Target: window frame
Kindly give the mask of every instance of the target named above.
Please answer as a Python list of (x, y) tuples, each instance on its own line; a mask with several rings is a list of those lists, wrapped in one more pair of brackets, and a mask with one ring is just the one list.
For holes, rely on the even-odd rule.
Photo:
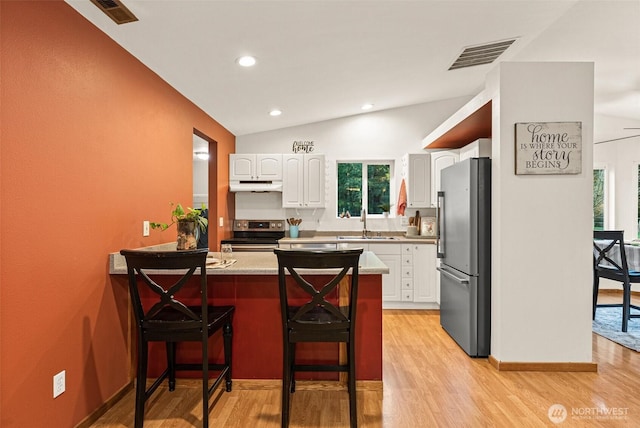
[[(389, 213), (389, 217), (392, 217), (391, 210), (395, 196), (394, 186), (395, 180), (395, 161), (391, 159), (363, 160), (359, 159), (340, 159), (336, 161), (335, 190), (335, 195), (336, 207), (335, 212), (336, 218), (340, 218), (339, 213), (340, 202), (339, 199), (339, 180), (338, 173), (339, 169), (338, 165), (342, 163), (358, 164), (362, 164), (362, 185), (361, 192), (362, 194), (361, 207), (368, 207), (368, 165), (389, 165), (389, 198), (390, 204)], [(385, 218), (384, 213), (378, 214), (371, 214), (367, 211), (367, 218)], [(351, 217), (361, 218), (361, 211), (357, 213), (350, 213)]]
[[(611, 213), (609, 212), (610, 208), (610, 200), (612, 192), (611, 186), (611, 182), (610, 171), (606, 164), (594, 163), (593, 171), (599, 170), (603, 171), (603, 177), (604, 181), (603, 186), (603, 230), (611, 229), (610, 220), (612, 217)], [(592, 216), (594, 214), (592, 211)], [(593, 194), (592, 197), (593, 200)], [(593, 226), (593, 220), (592, 223)]]

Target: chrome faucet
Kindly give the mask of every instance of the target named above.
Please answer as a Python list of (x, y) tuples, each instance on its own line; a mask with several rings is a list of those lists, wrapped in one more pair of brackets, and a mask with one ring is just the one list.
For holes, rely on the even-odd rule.
[(366, 209), (363, 209), (361, 213), (361, 217), (360, 221), (364, 223), (363, 225), (363, 229), (362, 234), (363, 238), (366, 238), (368, 233), (366, 220)]

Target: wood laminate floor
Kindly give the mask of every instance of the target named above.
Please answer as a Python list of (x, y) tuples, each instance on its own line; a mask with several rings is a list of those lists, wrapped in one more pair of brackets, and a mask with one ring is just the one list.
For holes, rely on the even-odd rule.
[[(383, 384), (383, 391), (360, 389), (357, 394), (359, 427), (411, 428), (416, 427), (609, 427), (640, 426), (640, 354), (625, 348), (597, 335), (593, 335), (593, 357), (598, 366), (598, 373), (500, 372), (490, 366), (487, 359), (470, 359), (439, 326), (439, 311), (385, 310), (383, 320)], [(238, 381), (231, 393), (219, 392), (210, 401), (210, 427), (278, 427), (280, 423), (280, 388), (275, 382), (259, 390)], [(172, 394), (165, 388), (156, 393), (147, 404), (145, 428), (176, 428), (201, 426), (202, 414), (199, 398), (199, 381), (182, 380)], [(290, 427), (349, 427), (347, 391), (336, 390), (328, 391), (300, 388), (293, 397)], [(90, 427), (96, 428), (133, 427), (134, 393), (130, 392)], [(554, 424), (547, 415), (552, 405), (563, 405), (569, 415), (562, 423)]]

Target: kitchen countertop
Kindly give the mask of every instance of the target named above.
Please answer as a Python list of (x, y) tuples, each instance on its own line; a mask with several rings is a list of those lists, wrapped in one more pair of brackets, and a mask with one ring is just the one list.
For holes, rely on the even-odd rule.
[[(273, 252), (235, 252), (232, 257), (237, 261), (233, 264), (224, 268), (207, 268), (207, 275), (278, 275), (278, 269), (277, 258)], [(389, 273), (389, 269), (372, 251), (364, 251), (360, 258), (359, 275), (377, 274), (385, 274)], [(109, 274), (127, 274), (125, 258), (118, 252), (109, 254)], [(175, 250), (175, 243), (171, 243), (142, 248), (152, 251), (166, 251)], [(217, 258), (221, 257), (219, 252), (213, 252), (212, 255)], [(300, 241), (300, 239), (292, 239), (292, 241)]]
[[(297, 238), (286, 237), (279, 240), (279, 243), (284, 244), (289, 244), (298, 243), (302, 244), (307, 243), (351, 243), (355, 242), (360, 243), (389, 243), (387, 244), (417, 243), (436, 244), (436, 237), (430, 236), (416, 236), (394, 235), (382, 235), (382, 239), (374, 237), (372, 238), (363, 238), (359, 235), (352, 235), (348, 232), (343, 234), (327, 235), (319, 235), (308, 237), (302, 235)], [(338, 236), (349, 237), (346, 239), (337, 238)], [(390, 237), (394, 239), (386, 239)]]

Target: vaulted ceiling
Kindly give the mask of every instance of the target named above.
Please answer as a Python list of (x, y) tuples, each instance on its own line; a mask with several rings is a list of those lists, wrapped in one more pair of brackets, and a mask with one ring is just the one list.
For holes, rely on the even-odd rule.
[[(122, 1), (140, 20), (118, 26), (91, 2), (84, 0), (66, 0), (69, 4), (184, 95), (237, 136), (359, 114), (363, 103), (372, 103), (374, 111), (462, 96), (474, 96), (483, 89), (486, 75), (496, 63), (453, 70), (447, 70), (465, 47), (513, 38), (517, 39), (496, 61), (595, 61), (595, 113), (640, 121), (640, 1), (592, 0), (509, 0), (435, 1), (431, 0), (291, 1), (208, 1), (202, 0)], [(239, 56), (253, 54), (258, 62), (253, 68), (240, 68), (235, 61)], [(282, 115), (272, 118), (268, 112), (275, 108), (282, 110)]]

